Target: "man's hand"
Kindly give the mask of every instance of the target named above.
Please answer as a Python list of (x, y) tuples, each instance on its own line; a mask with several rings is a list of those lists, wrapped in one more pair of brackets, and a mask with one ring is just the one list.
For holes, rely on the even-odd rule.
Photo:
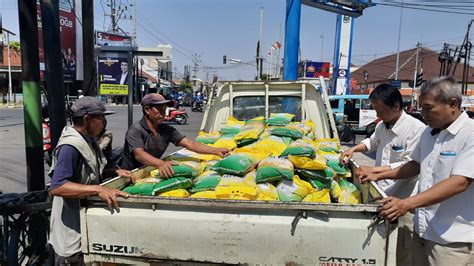
[(134, 183), (136, 182), (136, 178), (134, 174), (130, 171), (125, 169), (117, 169), (116, 171), (116, 175), (118, 176), (122, 176), (131, 178), (133, 184)]
[(118, 210), (119, 206), (116, 198), (117, 196), (127, 198), (129, 197), (129, 194), (125, 192), (121, 191), (117, 189), (112, 189), (102, 186), (98, 185), (100, 186), (97, 186), (98, 192), (97, 190), (97, 195), (101, 198), (106, 202), (107, 202), (109, 208), (111, 209), (113, 208)]
[(382, 173), (359, 173), (358, 172), (357, 177), (360, 183), (364, 183), (372, 181), (377, 181), (381, 179), (382, 179)]
[(379, 210), (380, 214), (385, 217), (391, 221), (393, 221), (400, 217), (404, 215), (409, 211), (411, 210), (410, 206), (407, 204), (407, 200), (405, 199), (401, 199), (393, 197), (390, 196), (381, 200), (380, 201), (381, 206)]
[(213, 150), (213, 154), (216, 155), (217, 155), (223, 158), (229, 155), (230, 150), (226, 148), (214, 148)]
[(350, 159), (352, 158), (354, 151), (353, 149), (349, 149), (349, 150), (342, 152), (340, 156), (340, 163), (344, 165), (346, 165), (348, 164)]
[(170, 166), (177, 165), (177, 163), (172, 161), (161, 161), (159, 165), (157, 165), (157, 167), (159, 171), (160, 176), (165, 178), (169, 178), (173, 176), (174, 172)]

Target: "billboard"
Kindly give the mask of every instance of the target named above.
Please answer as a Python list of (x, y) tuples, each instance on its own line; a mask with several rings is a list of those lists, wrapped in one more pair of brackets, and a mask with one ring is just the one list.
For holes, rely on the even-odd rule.
[(121, 35), (104, 32), (98, 31), (96, 31), (95, 40), (96, 38), (96, 44), (100, 46), (131, 46), (131, 38), (128, 36)]
[(129, 77), (128, 68), (128, 58), (101, 57), (98, 57), (98, 74), (99, 90), (99, 94), (104, 95), (128, 95), (128, 81)]
[(329, 74), (330, 68), (330, 63), (328, 62), (318, 62), (308, 61), (310, 62), (306, 62), (306, 78), (320, 78), (318, 77), (322, 76), (325, 78), (329, 78), (330, 76), (330, 72)]
[[(76, 37), (76, 26), (75, 1), (65, 0), (59, 0), (59, 10), (60, 28), (61, 50), (63, 69), (63, 73), (64, 81), (70, 81), (76, 80), (77, 72), (77, 60)], [(44, 79), (45, 62), (43, 40), (41, 16), (41, 6), (39, 0), (37, 2), (38, 35), (39, 55), (41, 77)]]

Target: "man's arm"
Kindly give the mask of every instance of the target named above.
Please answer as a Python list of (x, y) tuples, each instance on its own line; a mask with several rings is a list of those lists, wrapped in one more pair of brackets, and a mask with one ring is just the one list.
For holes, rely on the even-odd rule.
[(227, 156), (230, 151), (229, 149), (223, 148), (218, 148), (205, 145), (198, 142), (196, 142), (187, 138), (183, 138), (178, 144), (180, 146), (197, 153), (204, 154), (208, 154), (217, 155), (221, 157), (223, 157)]
[(457, 175), (453, 175), (448, 178), (437, 183), (427, 190), (414, 196), (404, 199), (400, 199), (393, 197), (388, 197), (380, 201), (382, 205), (380, 213), (392, 221), (404, 215), (409, 211), (421, 207), (425, 207), (439, 203), (453, 196), (463, 192), (473, 183), (473, 179), (463, 176)]
[(65, 183), (49, 191), (49, 196), (58, 196), (66, 198), (81, 198), (89, 196), (98, 196), (108, 203), (109, 208), (119, 208), (116, 198), (118, 196), (126, 198), (130, 195), (129, 194), (119, 190), (115, 189), (111, 189), (103, 186), (97, 185), (86, 185), (73, 182), (65, 182)]
[(386, 179), (405, 179), (410, 178), (420, 173), (420, 164), (414, 161), (411, 161), (397, 168), (382, 172), (379, 173), (365, 174), (360, 175), (359, 178), (361, 182), (376, 181)]
[(135, 159), (144, 165), (157, 167), (161, 176), (171, 178), (174, 173), (174, 172), (171, 167), (171, 166), (176, 164), (176, 163), (169, 161), (164, 161), (155, 157), (147, 152), (142, 148), (137, 148), (133, 150), (133, 152)]

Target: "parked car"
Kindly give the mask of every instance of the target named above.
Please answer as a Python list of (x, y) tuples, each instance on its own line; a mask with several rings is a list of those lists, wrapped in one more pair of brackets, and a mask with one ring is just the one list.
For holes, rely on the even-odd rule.
[(358, 134), (366, 134), (368, 137), (372, 135), (377, 124), (380, 120), (377, 116), (375, 110), (372, 109), (370, 104), (369, 95), (331, 95), (329, 98), (331, 107), (335, 115), (335, 119), (338, 124), (343, 125), (345, 124), (351, 127), (352, 131)]

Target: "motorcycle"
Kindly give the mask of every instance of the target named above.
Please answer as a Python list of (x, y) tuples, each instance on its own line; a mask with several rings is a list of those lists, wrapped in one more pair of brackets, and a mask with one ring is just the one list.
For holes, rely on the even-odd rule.
[(47, 106), (43, 106), (42, 109), (42, 129), (44, 160), (48, 166), (51, 166), (52, 160), (52, 151), (51, 136), (51, 132), (50, 128), (48, 111)]
[(185, 109), (177, 108), (179, 109), (171, 108), (167, 108), (165, 119), (164, 118), (165, 122), (174, 122), (178, 124), (183, 125), (187, 123), (188, 115), (186, 110)]
[(191, 110), (194, 112), (203, 112), (204, 108), (204, 104), (205, 104), (203, 100), (196, 100), (194, 101), (193, 101)]

